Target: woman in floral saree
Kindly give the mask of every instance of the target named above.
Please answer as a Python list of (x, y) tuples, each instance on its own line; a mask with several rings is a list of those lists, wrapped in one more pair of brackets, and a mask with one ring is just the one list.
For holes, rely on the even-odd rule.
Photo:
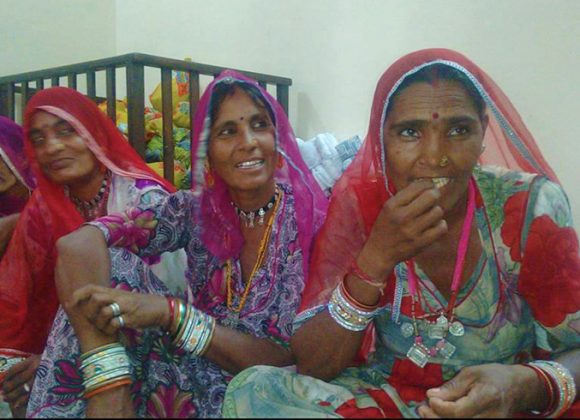
[[(62, 246), (59, 261), (63, 262), (58, 288), (63, 289), (76, 277), (113, 288), (91, 285), (79, 287), (64, 298), (70, 320), (59, 324), (51, 336), (42, 364), (49, 374), (37, 380), (28, 413), (33, 416), (50, 417), (58, 416), (219, 417), (226, 386), (233, 373), (256, 364), (288, 365), (293, 363), (287, 344), (305, 282), (312, 239), (326, 212), (326, 198), (302, 159), (288, 120), (281, 106), (256, 82), (232, 71), (225, 71), (210, 84), (200, 99), (194, 120), (194, 138), (192, 143), (193, 191), (180, 191), (158, 205), (132, 209), (122, 214), (103, 218), (71, 235)], [(185, 248), (188, 256), (188, 279), (191, 294), (177, 300), (123, 248), (111, 248), (107, 254), (106, 245), (129, 248), (140, 255), (155, 255), (162, 251)], [(96, 351), (105, 358), (121, 355), (123, 374), (105, 373), (108, 382), (102, 384), (82, 367), (85, 360), (91, 360)], [(90, 254), (97, 268), (94, 273), (75, 270), (75, 261), (84, 261)]]
[[(43, 90), (34, 95), (28, 103), (24, 114), (25, 152), (38, 184), (21, 215), (0, 267), (0, 368), (7, 375), (3, 385), (4, 399), (22, 407), (26, 402), (40, 355), (43, 350), (59, 304), (55, 285), (56, 241), (85, 222), (115, 211), (122, 211), (126, 206), (159, 201), (175, 188), (156, 175), (137, 154), (114, 125), (89, 98), (72, 89), (60, 87)], [(180, 253), (148, 261), (164, 280), (184, 284), (185, 255)], [(35, 355), (18, 364), (29, 355)]]
[(335, 187), (328, 216), (313, 251), (310, 282), (304, 296), (292, 344), (299, 374), (269, 367), (254, 367), (233, 378), (226, 394), (223, 413), (227, 417), (469, 417), (512, 416), (520, 412), (540, 411), (544, 415), (561, 415), (575, 402), (575, 385), (580, 377), (580, 261), (567, 198), (511, 103), (486, 73), (460, 54), (442, 48), (415, 52), (398, 60), (381, 77), (375, 93), (368, 134), (360, 152)]

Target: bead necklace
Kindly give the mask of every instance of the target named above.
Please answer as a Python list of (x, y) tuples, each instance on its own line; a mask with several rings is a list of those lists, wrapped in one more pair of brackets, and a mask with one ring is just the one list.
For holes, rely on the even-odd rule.
[(267, 211), (271, 209), (274, 205), (276, 201), (279, 193), (277, 186), (274, 194), (268, 203), (258, 209), (251, 211), (245, 211), (241, 209), (232, 201), (231, 203), (234, 207), (240, 219), (244, 220), (246, 226), (251, 228), (255, 227), (254, 221), (257, 217), (258, 221), (258, 225), (262, 226), (264, 223), (264, 218)]
[[(417, 277), (412, 262), (407, 261), (409, 291), (412, 297), (411, 308), (412, 325), (404, 322), (400, 329), (404, 337), (415, 335), (414, 341), (407, 353), (407, 358), (417, 365), (422, 368), (426, 365), (430, 358), (438, 354), (445, 359), (449, 359), (454, 354), (456, 347), (445, 339), (448, 332), (455, 336), (463, 336), (465, 332), (463, 324), (454, 318), (455, 305), (462, 275), (467, 251), (473, 218), (475, 211), (475, 187), (474, 182), (471, 178), (468, 188), (468, 199), (466, 215), (463, 224), (459, 243), (451, 288), (451, 295), (446, 309), (434, 314), (417, 315), (415, 308), (420, 296)], [(423, 342), (423, 338), (420, 334), (417, 320), (422, 318), (427, 325), (427, 332), (430, 339), (438, 340), (434, 347), (427, 347)], [(427, 321), (429, 317), (438, 316), (434, 322)]]
[(233, 305), (232, 269), (232, 260), (226, 260), (226, 279), (227, 301), (227, 308), (232, 311), (239, 314), (241, 311), (248, 297), (252, 282), (256, 273), (261, 266), (264, 260), (272, 230), (275, 217), (283, 193), (277, 189), (274, 198), (273, 206), (274, 210), (272, 216), (269, 220), (260, 244), (257, 258), (242, 295), (237, 309)]
[(70, 189), (67, 187), (65, 188), (66, 194), (86, 221), (90, 221), (106, 214), (105, 208), (110, 190), (111, 171), (107, 170), (104, 176), (98, 192), (95, 197), (88, 201), (82, 200), (70, 194)]

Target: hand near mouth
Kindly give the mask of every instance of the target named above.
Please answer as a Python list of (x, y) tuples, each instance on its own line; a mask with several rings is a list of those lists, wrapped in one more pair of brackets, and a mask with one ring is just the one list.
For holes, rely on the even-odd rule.
[(440, 191), (431, 178), (417, 180), (401, 190), (392, 198), (386, 201), (375, 222), (368, 239), (361, 253), (361, 257), (367, 262), (365, 266), (371, 270), (370, 263), (375, 267), (368, 273), (375, 277), (382, 278), (389, 274), (398, 263), (412, 258), (447, 232), (448, 228), (446, 222), (443, 218), (444, 212), (437, 202), (441, 195)]

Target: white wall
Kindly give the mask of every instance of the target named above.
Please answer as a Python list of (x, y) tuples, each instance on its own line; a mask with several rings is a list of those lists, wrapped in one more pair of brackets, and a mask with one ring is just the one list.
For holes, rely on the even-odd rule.
[(0, 76), (36, 70), (111, 56), (115, 55), (116, 49), (115, 35), (116, 31), (115, 10), (116, 4), (114, 0), (0, 0), (0, 15), (2, 19), (0, 26)]
[(141, 52), (175, 58), (193, 57), (193, 61), (291, 77), (294, 81), (290, 91), (290, 116), (298, 137), (307, 138), (324, 131), (330, 131), (340, 138), (365, 134), (375, 83), (388, 65), (403, 54), (421, 48), (438, 46), (456, 49), (471, 58), (491, 75), (512, 100), (532, 132), (545, 156), (555, 169), (570, 196), (577, 226), (580, 226), (580, 193), (577, 161), (580, 156), (580, 139), (573, 124), (580, 114), (580, 55), (577, 50), (580, 31), (580, 1), (566, 0), (233, 0), (0, 0), (3, 22), (0, 26), (0, 75), (77, 62), (131, 52)]
[(578, 43), (580, 36), (580, 0), (300, 0), (290, 1), (256, 0), (174, 0), (161, 2), (154, 0), (117, 0), (117, 53), (137, 51), (177, 58), (192, 57), (194, 61), (286, 76), (293, 79), (290, 97), (290, 116), (298, 137), (307, 138), (324, 131), (330, 131), (340, 138), (366, 134), (372, 96), (376, 82), (388, 65), (405, 53), (428, 47), (447, 47), (464, 53), (490, 74), (512, 100), (535, 137), (544, 155), (555, 169), (571, 199), (577, 227), (580, 226), (580, 197), (578, 160), (580, 156), (580, 139), (573, 124), (580, 114), (580, 58)]

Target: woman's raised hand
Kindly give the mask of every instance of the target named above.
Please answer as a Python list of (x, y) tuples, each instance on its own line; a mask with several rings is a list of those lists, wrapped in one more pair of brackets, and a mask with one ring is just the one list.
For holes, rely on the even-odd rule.
[(368, 239), (361, 253), (364, 262), (360, 261), (373, 277), (384, 278), (394, 267), (397, 263), (412, 258), (447, 232), (447, 224), (443, 217), (444, 211), (437, 203), (440, 193), (430, 180), (422, 180), (412, 183), (400, 191), (392, 198), (386, 201), (374, 224)]
[(87, 285), (75, 291), (71, 302), (94, 326), (107, 335), (113, 335), (123, 327), (137, 329), (156, 327), (166, 328), (169, 323), (170, 315), (167, 300), (164, 296), (137, 293), (94, 285)]

